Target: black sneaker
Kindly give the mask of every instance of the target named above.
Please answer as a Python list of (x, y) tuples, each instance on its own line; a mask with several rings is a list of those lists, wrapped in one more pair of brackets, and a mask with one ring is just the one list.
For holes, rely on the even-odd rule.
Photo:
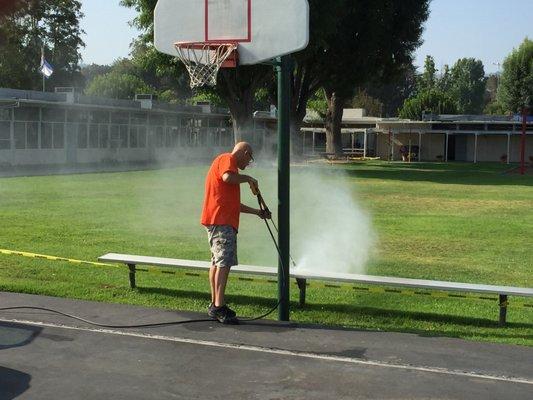
[(224, 305), (219, 307), (215, 308), (215, 317), (220, 323), (227, 324), (238, 324), (239, 322), (237, 318), (236, 319), (236, 315), (235, 311), (231, 310), (227, 305)]
[(208, 309), (207, 313), (209, 317), (216, 320), (216, 313), (217, 307), (215, 307), (214, 303), (210, 303), (208, 307)]

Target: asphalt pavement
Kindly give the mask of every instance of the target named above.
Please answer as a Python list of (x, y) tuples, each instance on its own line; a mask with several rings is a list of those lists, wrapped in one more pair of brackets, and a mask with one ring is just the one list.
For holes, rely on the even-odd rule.
[[(533, 348), (529, 347), (476, 342), (444, 337), (336, 328), (269, 321), (261, 321), (235, 326), (225, 326), (213, 321), (145, 328), (112, 328), (95, 326), (47, 311), (25, 309), (0, 312), (0, 399), (277, 399), (533, 399)], [(154, 323), (204, 318), (203, 314), (12, 293), (0, 292), (0, 307), (31, 306), (50, 308), (104, 324), (119, 325)]]

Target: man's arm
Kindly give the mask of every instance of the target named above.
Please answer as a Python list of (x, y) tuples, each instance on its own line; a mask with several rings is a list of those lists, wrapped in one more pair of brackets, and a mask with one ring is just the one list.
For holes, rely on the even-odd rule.
[(257, 186), (257, 181), (253, 178), (252, 177), (247, 175), (230, 172), (225, 172), (222, 177), (222, 180), (226, 183), (232, 184), (251, 183), (255, 183)]
[(247, 206), (241, 203), (240, 206), (240, 211), (241, 213), (245, 213), (257, 215), (260, 215), (261, 211), (261, 210)]
[(240, 212), (243, 213), (253, 214), (258, 216), (263, 219), (271, 219), (272, 217), (270, 212), (264, 211), (247, 206), (241, 203), (240, 206)]

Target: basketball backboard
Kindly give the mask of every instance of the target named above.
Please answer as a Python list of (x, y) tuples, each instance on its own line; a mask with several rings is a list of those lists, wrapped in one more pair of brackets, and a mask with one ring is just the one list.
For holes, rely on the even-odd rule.
[(237, 44), (238, 64), (243, 65), (255, 64), (298, 51), (306, 47), (309, 39), (309, 6), (307, 0), (159, 0), (154, 11), (154, 44), (158, 51), (174, 56), (179, 56), (174, 44), (183, 42), (218, 43), (233, 43)]

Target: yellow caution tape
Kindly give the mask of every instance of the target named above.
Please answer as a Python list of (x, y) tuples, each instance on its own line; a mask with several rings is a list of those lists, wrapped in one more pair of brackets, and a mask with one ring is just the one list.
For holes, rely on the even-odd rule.
[[(450, 293), (442, 291), (416, 290), (381, 287), (374, 286), (368, 287), (356, 286), (348, 284), (335, 284), (311, 281), (307, 281), (305, 286), (316, 288), (331, 288), (352, 291), (358, 291), (372, 293), (389, 293), (410, 296), (427, 296), (437, 298), (462, 298), (478, 300), (499, 301), (498, 297), (492, 297), (485, 295)], [(122, 264), (111, 264), (98, 262), (94, 262), (54, 256), (12, 250), (0, 249), (0, 254), (12, 255), (56, 261), (60, 261), (72, 263), (80, 265), (87, 265), (105, 267), (123, 268)], [(153, 267), (136, 267), (136, 271), (142, 272), (173, 275), (181, 275), (198, 277), (207, 274), (207, 271), (197, 272), (192, 272), (184, 270), (169, 270)], [(249, 282), (270, 284), (277, 283), (277, 280), (251, 277), (246, 277), (238, 276), (231, 279)], [(501, 307), (518, 306), (529, 308), (533, 308), (533, 304), (506, 301), (500, 304)], [(292, 283), (297, 286), (297, 281)]]

